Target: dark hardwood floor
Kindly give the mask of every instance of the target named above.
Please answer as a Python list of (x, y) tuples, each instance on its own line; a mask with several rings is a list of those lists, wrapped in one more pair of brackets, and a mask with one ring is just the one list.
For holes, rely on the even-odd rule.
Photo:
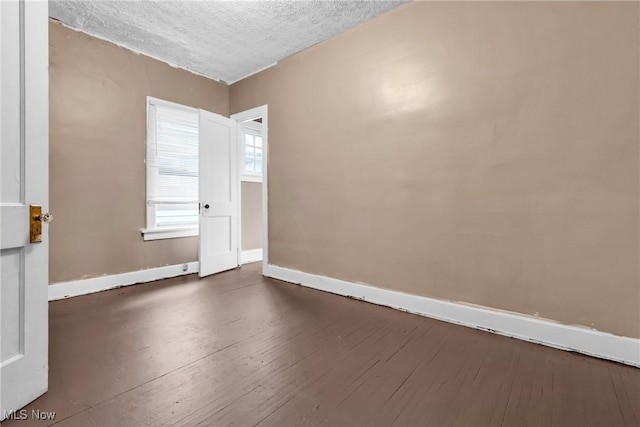
[(410, 426), (638, 426), (640, 422), (640, 369), (566, 352), (418, 316), (261, 277), (258, 263), (205, 279), (189, 276), (119, 289), (50, 303), (50, 391), (25, 409), (57, 412), (54, 422), (8, 421), (6, 427), (53, 424), (60, 426), (192, 426), (385, 425)]

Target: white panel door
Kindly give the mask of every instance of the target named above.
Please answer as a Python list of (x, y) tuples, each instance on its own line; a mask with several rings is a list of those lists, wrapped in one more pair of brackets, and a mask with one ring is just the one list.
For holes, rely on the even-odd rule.
[(200, 110), (199, 123), (199, 184), (200, 202), (199, 273), (201, 277), (238, 267), (239, 263), (238, 250), (238, 187), (236, 137), (236, 122), (228, 118), (209, 112)]
[(48, 275), (48, 251), (47, 226), (43, 225), (42, 243), (29, 244), (29, 204), (42, 205), (44, 213), (48, 206), (48, 2), (36, 1), (1, 0), (0, 5), (0, 151), (0, 399), (0, 418), (10, 418), (13, 410), (19, 409), (47, 391), (48, 358), (48, 306), (47, 297)]

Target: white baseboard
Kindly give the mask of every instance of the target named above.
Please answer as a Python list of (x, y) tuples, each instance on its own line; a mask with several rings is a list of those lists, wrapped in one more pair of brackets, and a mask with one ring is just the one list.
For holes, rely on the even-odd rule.
[(265, 276), (345, 296), (352, 297), (376, 304), (387, 306), (420, 315), (487, 331), (564, 350), (573, 351), (634, 366), (640, 367), (640, 339), (619, 336), (583, 327), (562, 324), (552, 321), (499, 310), (419, 296), (302, 272), (273, 265), (267, 265), (264, 271)]
[(245, 250), (241, 252), (241, 264), (244, 264), (254, 262), (262, 261), (263, 259), (263, 250), (264, 249), (261, 248), (257, 249)]
[[(48, 297), (49, 301), (57, 300), (106, 290), (141, 283), (195, 273), (199, 272), (199, 264), (197, 261), (184, 264), (173, 265), (118, 274), (65, 282), (61, 282), (53, 284), (48, 287)], [(188, 269), (183, 270), (185, 264)]]

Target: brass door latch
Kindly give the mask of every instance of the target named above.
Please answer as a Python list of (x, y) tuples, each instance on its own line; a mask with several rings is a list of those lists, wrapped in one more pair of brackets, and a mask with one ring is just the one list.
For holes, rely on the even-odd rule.
[(38, 243), (42, 242), (42, 224), (51, 222), (54, 216), (49, 213), (42, 214), (42, 205), (30, 205), (30, 243)]

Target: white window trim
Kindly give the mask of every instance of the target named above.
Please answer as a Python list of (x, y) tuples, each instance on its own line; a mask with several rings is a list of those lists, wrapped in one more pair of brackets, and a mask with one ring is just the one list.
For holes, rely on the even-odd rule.
[[(187, 227), (170, 227), (159, 229), (155, 228), (155, 212), (154, 205), (148, 204), (149, 187), (150, 183), (146, 182), (145, 202), (146, 204), (146, 223), (147, 227), (140, 229), (144, 241), (199, 236), (199, 225), (195, 225)], [(147, 159), (147, 151), (150, 145), (155, 139), (155, 134), (153, 130), (149, 125), (153, 110), (149, 108), (152, 105), (158, 105), (168, 107), (198, 114), (199, 110), (195, 108), (148, 96), (146, 98), (146, 129), (145, 166)], [(155, 116), (152, 121), (155, 123)]]
[(262, 183), (264, 178), (260, 175), (246, 174), (242, 174), (240, 180), (243, 182), (249, 182)]
[[(262, 123), (252, 121), (240, 123), (239, 125), (241, 132), (240, 138), (241, 144), (239, 144), (239, 159), (240, 181), (243, 182), (248, 182), (263, 183), (263, 174), (247, 173), (244, 168), (245, 166), (245, 129), (247, 129), (259, 132), (264, 142), (263, 128)], [(264, 155), (264, 146), (263, 148), (263, 157)], [(263, 173), (264, 171), (264, 165), (263, 167)]]
[(199, 236), (199, 226), (194, 227), (173, 228), (157, 229), (142, 229), (140, 230), (143, 236), (144, 241), (188, 237)]

